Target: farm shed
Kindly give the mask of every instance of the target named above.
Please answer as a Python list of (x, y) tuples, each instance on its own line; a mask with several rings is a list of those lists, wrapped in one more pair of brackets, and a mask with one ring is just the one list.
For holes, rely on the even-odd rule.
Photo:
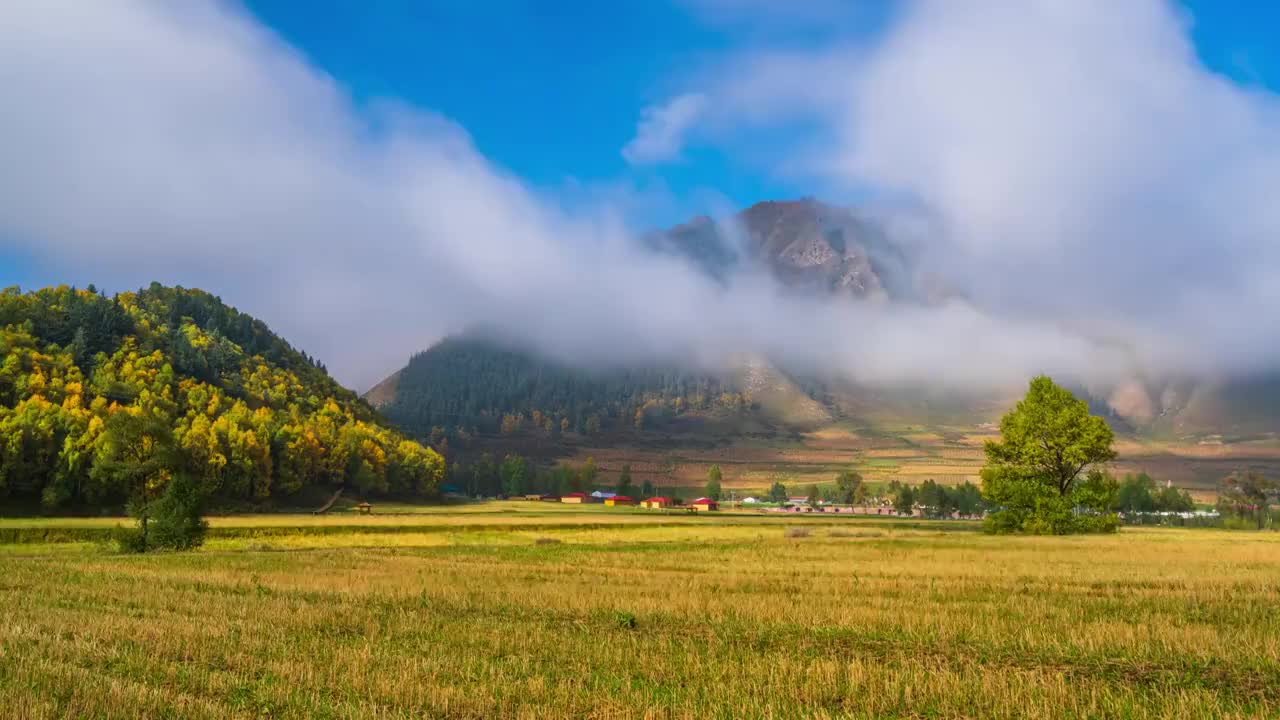
[(630, 506), (635, 504), (634, 499), (626, 496), (616, 495), (606, 499), (604, 503), (608, 506)]
[(689, 504), (693, 509), (700, 512), (707, 511), (714, 511), (718, 510), (718, 502), (708, 498), (700, 498)]
[(672, 507), (674, 503), (671, 497), (651, 497), (641, 502), (641, 506), (650, 509), (662, 509)]
[(592, 502), (592, 498), (583, 492), (573, 492), (561, 496), (560, 500), (562, 503), (573, 504), (583, 504)]

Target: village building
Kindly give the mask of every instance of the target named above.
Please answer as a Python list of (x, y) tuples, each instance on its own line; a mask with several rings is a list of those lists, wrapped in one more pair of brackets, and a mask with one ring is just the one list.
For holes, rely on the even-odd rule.
[(627, 496), (615, 495), (605, 500), (605, 505), (610, 506), (630, 506), (635, 504), (635, 500)]
[(592, 498), (583, 492), (571, 492), (560, 497), (560, 502), (568, 504), (583, 504), (592, 502)]
[(650, 509), (664, 509), (672, 507), (674, 504), (672, 498), (659, 496), (648, 498), (641, 502), (642, 507)]
[(695, 511), (703, 512), (708, 511), (715, 511), (719, 509), (718, 502), (709, 498), (704, 497), (693, 501), (690, 505)]
[(600, 500), (607, 500), (607, 499), (615, 496), (617, 494), (614, 492), (597, 490), (591, 493), (591, 497)]

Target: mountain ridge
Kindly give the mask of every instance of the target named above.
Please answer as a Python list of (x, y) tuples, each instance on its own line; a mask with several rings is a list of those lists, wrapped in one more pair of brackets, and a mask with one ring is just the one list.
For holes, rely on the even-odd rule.
[[(767, 270), (785, 291), (859, 302), (932, 304), (962, 295), (955, 283), (920, 272), (912, 258), (913, 250), (896, 243), (879, 225), (851, 210), (807, 198), (787, 201), (763, 201), (721, 219), (704, 216), (642, 236), (641, 243), (651, 251), (679, 257), (717, 281), (725, 284), (734, 273), (746, 270)], [(738, 356), (739, 362), (709, 377), (704, 370), (702, 382), (722, 384), (727, 391), (744, 395), (746, 407), (765, 412), (770, 421), (802, 427), (843, 418), (888, 415), (908, 422), (941, 414), (950, 418), (967, 418), (975, 425), (992, 421), (991, 407), (998, 406), (1002, 393), (973, 398), (960, 391), (958, 400), (939, 393), (863, 386), (829, 377), (793, 382), (799, 375), (765, 358)], [(1241, 383), (1184, 380), (1159, 382), (1136, 377), (1099, 390), (1076, 389), (1119, 428), (1131, 432), (1178, 435), (1265, 434), (1280, 426), (1280, 410), (1257, 397), (1280, 399), (1280, 378)], [(391, 417), (407, 417), (415, 400), (400, 394), (412, 366), (406, 366), (374, 387), (365, 397), (381, 407), (394, 407)], [(674, 396), (657, 388), (634, 387), (634, 398), (604, 413), (606, 418), (650, 400), (674, 402)], [(534, 406), (517, 394), (506, 404), (486, 409), (489, 416), (532, 411)], [(430, 394), (433, 382), (429, 377), (413, 377), (415, 393)], [(560, 372), (591, 374), (559, 363), (549, 363)], [(752, 376), (775, 378), (750, 390)], [(786, 388), (769, 399), (761, 389)], [(1017, 387), (1024, 378), (1010, 379), (1010, 387)]]

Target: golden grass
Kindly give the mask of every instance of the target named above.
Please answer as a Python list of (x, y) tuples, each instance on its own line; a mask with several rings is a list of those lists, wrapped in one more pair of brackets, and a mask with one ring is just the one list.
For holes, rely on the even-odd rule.
[(1127, 718), (1274, 717), (1280, 712), (1280, 535), (1131, 528), (1113, 537), (999, 538), (952, 530), (961, 526), (804, 518), (808, 536), (785, 537), (799, 519), (741, 515), (631, 527), (466, 530), (483, 516), (444, 514), (464, 527), (446, 532), (217, 539), (197, 554), (118, 556), (84, 547), (25, 546), (23, 556), (0, 552), (0, 716), (20, 718), (358, 718), (544, 718), (1123, 717)]

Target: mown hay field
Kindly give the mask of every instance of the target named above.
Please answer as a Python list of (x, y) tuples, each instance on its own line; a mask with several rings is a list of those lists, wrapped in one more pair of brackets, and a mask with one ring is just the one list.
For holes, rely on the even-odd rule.
[(123, 557), (91, 544), (27, 545), (0, 554), (0, 715), (24, 718), (360, 718), (528, 718), (1123, 717), (1127, 718), (1276, 717), (1280, 712), (1280, 534), (1128, 528), (1113, 537), (1001, 538), (980, 535), (969, 524), (733, 516), (667, 523), (550, 526), (534, 517), (499, 528), (473, 512), (446, 530), (217, 537), (197, 553)]

